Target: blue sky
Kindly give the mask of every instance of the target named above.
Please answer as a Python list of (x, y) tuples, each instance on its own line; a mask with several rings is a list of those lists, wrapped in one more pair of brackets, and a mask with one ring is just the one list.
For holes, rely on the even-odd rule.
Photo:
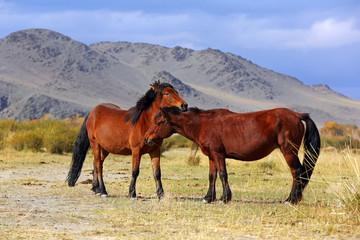
[(123, 41), (151, 43), (169, 47), (180, 46), (198, 50), (212, 48), (239, 55), (259, 65), (297, 78), (307, 84), (328, 84), (332, 89), (360, 101), (360, 1), (356, 0), (232, 0), (183, 0), (179, 1), (163, 0), (148, 1), (144, 0), (119, 1), (115, 0), (62, 1), (54, 0), (0, 0), (0, 39), (13, 32), (29, 28), (44, 28), (56, 31), (87, 44), (103, 41)]

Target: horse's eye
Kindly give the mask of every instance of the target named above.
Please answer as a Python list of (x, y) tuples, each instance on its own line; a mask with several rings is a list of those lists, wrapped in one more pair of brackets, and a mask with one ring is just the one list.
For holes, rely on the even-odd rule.
[(171, 94), (167, 92), (163, 94), (166, 96), (169, 96)]

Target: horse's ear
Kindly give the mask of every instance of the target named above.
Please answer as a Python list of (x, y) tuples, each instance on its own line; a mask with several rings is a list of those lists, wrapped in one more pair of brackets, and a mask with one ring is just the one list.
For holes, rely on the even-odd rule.
[(159, 85), (156, 81), (155, 83), (151, 84), (150, 83), (151, 88), (155, 91), (158, 89)]

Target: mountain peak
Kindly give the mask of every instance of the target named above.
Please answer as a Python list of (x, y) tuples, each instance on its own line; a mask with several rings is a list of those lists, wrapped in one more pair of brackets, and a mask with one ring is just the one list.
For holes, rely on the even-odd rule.
[[(239, 112), (260, 110), (278, 107), (290, 107), (302, 112), (309, 112), (317, 123), (322, 124), (325, 120), (360, 124), (360, 102), (337, 95), (325, 85), (309, 86), (296, 79), (259, 66), (237, 55), (209, 48), (205, 50), (198, 51), (178, 46), (172, 48), (146, 43), (116, 42), (101, 42), (88, 46), (60, 33), (44, 29), (29, 29), (15, 32), (0, 40), (0, 118), (9, 117), (20, 119), (38, 117), (50, 112), (57, 118), (68, 117), (77, 112), (85, 113), (98, 104), (104, 102), (112, 102), (123, 108), (131, 107), (148, 88), (149, 83), (155, 78), (170, 82), (189, 105), (204, 108), (227, 108)], [(66, 107), (70, 111), (63, 111)]]
[(316, 85), (311, 85), (311, 86), (316, 92), (324, 94), (329, 94), (338, 96), (347, 98), (349, 98), (344, 95), (333, 90), (326, 84), (314, 84)]
[(8, 43), (28, 43), (41, 41), (56, 40), (65, 41), (69, 41), (72, 39), (71, 38), (62, 34), (58, 33), (57, 32), (45, 29), (26, 29), (28, 30), (23, 30), (12, 33), (8, 35), (5, 39)]

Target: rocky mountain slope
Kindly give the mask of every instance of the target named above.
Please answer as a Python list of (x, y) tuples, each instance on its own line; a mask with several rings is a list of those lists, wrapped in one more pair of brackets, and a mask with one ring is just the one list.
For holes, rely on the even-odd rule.
[(271, 71), (233, 54), (211, 49), (197, 51), (179, 47), (169, 48), (143, 43), (115, 42), (102, 42), (88, 46), (56, 32), (40, 29), (31, 29), (13, 33), (0, 40), (0, 118), (12, 117), (21, 120), (27, 118), (40, 118), (47, 112), (58, 118), (68, 117), (77, 114), (84, 114), (101, 102), (112, 102), (126, 109), (134, 105), (137, 99), (145, 93), (151, 82), (158, 79), (169, 82), (178, 90), (180, 94), (190, 105), (206, 109), (224, 107), (238, 112), (253, 111), (277, 107), (287, 107), (300, 112), (309, 112), (318, 124), (322, 125), (327, 120), (360, 125), (360, 102), (348, 98), (331, 90), (325, 85), (308, 86), (295, 78)]

